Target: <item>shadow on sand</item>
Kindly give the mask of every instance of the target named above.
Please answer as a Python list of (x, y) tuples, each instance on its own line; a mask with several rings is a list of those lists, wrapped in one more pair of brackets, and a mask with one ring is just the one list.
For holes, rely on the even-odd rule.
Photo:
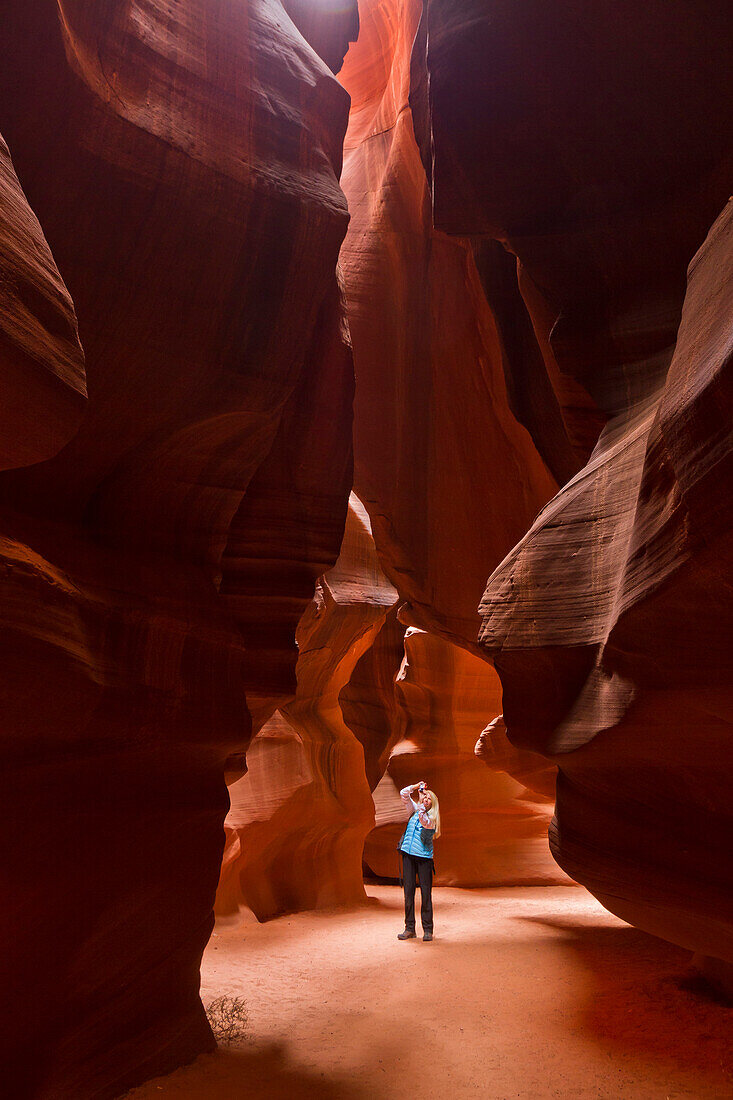
[(723, 1094), (733, 1096), (733, 1008), (723, 1004), (694, 977), (690, 952), (630, 926), (597, 927), (567, 918), (523, 916), (514, 919), (545, 927), (560, 934), (554, 942), (559, 950), (571, 952), (589, 986), (587, 997), (580, 1006), (583, 1030), (601, 1043), (651, 1058), (660, 1063), (694, 1072), (702, 1078), (724, 1078), (729, 1090)]
[(184, 1067), (167, 1077), (154, 1079), (127, 1094), (130, 1100), (151, 1100), (156, 1097), (186, 1100), (266, 1100), (369, 1100), (368, 1094), (348, 1080), (308, 1070), (291, 1062), (284, 1044), (274, 1043), (258, 1047), (220, 1047), (217, 1052), (201, 1056), (190, 1066)]

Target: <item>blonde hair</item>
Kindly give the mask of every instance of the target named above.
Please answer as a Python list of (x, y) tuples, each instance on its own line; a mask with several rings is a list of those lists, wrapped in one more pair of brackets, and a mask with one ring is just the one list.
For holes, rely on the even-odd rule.
[(441, 824), (439, 803), (436, 795), (431, 789), (424, 792), (431, 798), (431, 806), (428, 812), (428, 817), (435, 823), (434, 838), (439, 838), (441, 834)]

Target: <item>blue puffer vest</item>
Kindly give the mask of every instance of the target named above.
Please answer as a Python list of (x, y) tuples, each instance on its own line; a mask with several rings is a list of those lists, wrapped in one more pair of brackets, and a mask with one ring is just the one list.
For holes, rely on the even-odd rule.
[(420, 822), (417, 810), (412, 815), (408, 822), (404, 833), (399, 843), (399, 850), (416, 857), (432, 859), (433, 855), (434, 830), (424, 828)]

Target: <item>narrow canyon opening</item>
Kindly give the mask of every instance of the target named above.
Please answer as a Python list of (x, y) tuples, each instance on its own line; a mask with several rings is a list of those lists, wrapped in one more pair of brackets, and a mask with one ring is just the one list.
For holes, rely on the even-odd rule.
[[(733, 1093), (733, 749), (733, 598), (730, 585), (733, 386), (732, 15), (729, 4), (554, 0), (26, 0), (3, 16), (0, 116), (0, 608), (5, 847), (3, 1066), (12, 1100), (233, 1099), (401, 1100), (414, 1095), (718, 1100)], [(441, 832), (434, 842), (434, 942), (397, 940), (405, 919), (399, 846), (414, 807), (400, 793), (423, 779), (439, 799)], [(432, 853), (433, 806), (420, 842)]]

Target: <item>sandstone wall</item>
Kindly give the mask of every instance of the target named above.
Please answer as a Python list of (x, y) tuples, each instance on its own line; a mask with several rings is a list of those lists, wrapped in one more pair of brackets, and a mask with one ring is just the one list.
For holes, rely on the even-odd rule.
[(366, 775), (364, 749), (345, 722), (339, 695), (362, 655), (369, 649), (397, 599), (397, 592), (382, 574), (374, 548), (368, 517), (359, 500), (352, 494), (341, 553), (335, 566), (318, 581), (314, 599), (302, 617), (297, 634), (299, 649), (296, 698), (280, 707), (256, 735), (247, 752), (247, 773), (229, 787), (231, 807), (226, 820), (227, 844), (217, 900), (217, 913), (225, 916), (246, 905), (261, 920), (290, 911), (363, 902), (362, 853), (365, 836), (374, 824), (374, 812)]
[(360, 5), (361, 33), (339, 77), (352, 98), (342, 180), (352, 219), (340, 256), (355, 360), (355, 488), (369, 513), (383, 569), (402, 596), (401, 619), (474, 649), (479, 625), (476, 609), (488, 572), (528, 528), (540, 506), (555, 492), (556, 484), (526, 430), (516, 420), (510, 408), (502, 364), (504, 349), (501, 332), (486, 300), (470, 245), (433, 230), (429, 187), (414, 130), (410, 96), (419, 75), (410, 66), (422, 5), (416, 0), (391, 0)]
[(528, 789), (529, 778), (514, 779), (513, 774), (520, 771), (520, 752), (507, 743), (501, 758), (496, 750), (490, 769), (473, 751), (485, 717), (501, 708), (501, 686), (495, 670), (487, 662), (436, 636), (415, 628), (407, 628), (404, 647), (405, 656), (396, 680), (397, 736), (383, 777), (375, 790), (376, 828), (370, 833), (364, 848), (364, 861), (371, 871), (382, 877), (397, 877), (397, 846), (410, 812), (398, 795), (401, 787), (423, 778), (439, 797), (442, 835), (435, 843), (436, 884), (474, 886), (564, 883), (568, 881), (551, 858), (546, 835), (553, 809), (554, 777), (548, 774), (543, 795)]
[[(378, 826), (366, 844), (363, 858), (371, 871), (394, 878), (396, 842), (403, 828), (404, 807), (395, 793), (403, 784), (426, 775), (441, 797), (446, 826), (438, 860), (439, 881), (464, 884), (565, 880), (549, 859), (545, 834), (549, 808), (524, 800), (524, 785), (482, 766), (472, 751), (481, 731), (502, 709), (500, 685), (476, 644), (479, 626), (477, 611), (487, 570), (498, 564), (556, 488), (556, 478), (574, 473), (588, 450), (570, 437), (544, 369), (542, 352), (517, 285), (514, 259), (498, 246), (495, 255), (434, 229), (431, 202), (423, 3), (394, 0), (360, 4), (361, 33), (338, 76), (353, 98), (341, 177), (352, 218), (340, 255), (357, 379), (354, 406), (354, 483), (369, 513), (383, 569), (401, 595), (400, 621), (409, 628), (406, 655), (393, 695), (385, 689), (384, 668), (397, 673), (401, 655), (385, 645), (378, 660), (367, 655), (344, 693), (344, 711), (378, 765), (371, 773)], [(535, 444), (526, 429), (537, 419), (536, 407), (522, 419), (526, 394), (540, 403), (548, 438)], [(509, 373), (516, 359), (545, 381), (548, 396)]]
[[(406, 653), (393, 693), (385, 685), (400, 669), (400, 654), (385, 636), (378, 654), (366, 655), (343, 694), (344, 712), (364, 743), (379, 824), (367, 842), (364, 859), (371, 872), (394, 877), (396, 844), (403, 826), (404, 807), (395, 794), (403, 784), (426, 775), (443, 801), (445, 830), (437, 860), (439, 881), (468, 884), (566, 880), (550, 861), (545, 834), (549, 808), (524, 799), (524, 785), (482, 766), (473, 753), (480, 733), (502, 709), (499, 681), (476, 644), (479, 626), (477, 608), (487, 575), (527, 528), (542, 505), (587, 456), (587, 443), (570, 435), (544, 369), (541, 347), (518, 288), (514, 257), (435, 230), (432, 221), (423, 5), (415, 0), (360, 4), (360, 37), (348, 53), (340, 79), (352, 97), (342, 179), (352, 218), (340, 256), (355, 360), (355, 486), (369, 513), (383, 569), (400, 594), (399, 620), (409, 629)], [(535, 443), (526, 429), (539, 420), (547, 435)], [(527, 394), (542, 405), (541, 415), (521, 404)], [(509, 369), (518, 360), (528, 375), (518, 381)], [(543, 380), (548, 393), (530, 385), (535, 376)]]
[[(557, 820), (551, 838), (558, 861), (611, 909), (630, 921), (702, 953), (730, 960), (733, 884), (729, 876), (733, 832), (728, 805), (733, 615), (722, 579), (730, 570), (730, 373), (733, 306), (733, 206), (729, 205), (693, 261), (675, 352), (664, 384), (642, 413), (616, 420), (602, 436), (593, 459), (580, 478), (566, 487), (490, 580), (483, 605), (486, 616), (482, 636), (502, 675), (509, 732), (518, 743), (543, 751), (559, 765)], [(546, 667), (548, 659), (556, 682), (533, 676), (536, 661)], [(589, 522), (608, 549), (604, 556), (588, 538)], [(566, 576), (562, 585), (549, 563), (565, 563)], [(534, 694), (525, 691), (528, 675), (536, 685)], [(528, 613), (534, 618), (530, 635), (525, 624)], [(568, 596), (579, 610), (568, 615)]]
[[(198, 963), (209, 935), (232, 784), (217, 907), (226, 915), (245, 903), (262, 919), (291, 909), (361, 900), (361, 846), (378, 813), (364, 850), (369, 868), (389, 876), (400, 825), (399, 786), (424, 776), (441, 795), (445, 833), (436, 857), (444, 883), (556, 881), (543, 844), (557, 766), (560, 770), (552, 846), (559, 863), (622, 917), (716, 959), (733, 960), (729, 746), (732, 621), (730, 593), (731, 253), (731, 87), (729, 5), (505, 0), (362, 0), (315, 9), (303, 0), (25, 0), (4, 12), (0, 162), (0, 617), (4, 803), (9, 820), (1, 939), (12, 946), (1, 977), (12, 1016), (3, 1034), (5, 1086), (14, 1097), (106, 1098), (213, 1045), (198, 995)], [(354, 353), (347, 335), (335, 264), (340, 261)], [(339, 84), (333, 77), (361, 23)]]
[(27, 201), (16, 174), (7, 146), (0, 136), (0, 363), (3, 399), (0, 414), (0, 469), (15, 468), (53, 456), (74, 433), (83, 417), (86, 395), (83, 352), (79, 341), (77, 318), (68, 291), (59, 273), (41, 227)]
[[(4, 858), (3, 944), (12, 945), (2, 983), (12, 1016), (4, 1029), (3, 1085), (13, 1097), (104, 1098), (213, 1046), (198, 996), (198, 963), (211, 929), (227, 802), (223, 770), (239, 764), (251, 730), (247, 693), (259, 718), (295, 691), (295, 627), (319, 577), (337, 558), (351, 483), (351, 358), (343, 337), (334, 269), (348, 214), (337, 182), (349, 101), (277, 0), (237, 4), (154, 0), (27, 0), (2, 14), (2, 128), (15, 164), (0, 150), (2, 264), (0, 373), (15, 435), (2, 420), (5, 465), (26, 465), (0, 476), (3, 798), (12, 842)], [(324, 50), (344, 53), (356, 6), (344, 5)], [(84, 384), (77, 321), (90, 397), (83, 418)]]
[[(497, 239), (518, 257), (519, 284), (566, 422), (588, 432), (599, 410), (606, 422), (590, 460), (540, 513), (525, 537), (492, 574), (482, 603), (482, 644), (501, 675), (508, 737), (521, 747), (542, 752), (559, 765), (557, 817), (551, 840), (560, 863), (625, 919), (698, 950), (730, 959), (731, 910), (729, 782), (731, 609), (724, 578), (730, 567), (730, 214), (716, 220), (730, 193), (732, 135), (729, 5), (717, 3), (676, 8), (653, 1), (636, 4), (498, 3), (429, 0), (426, 59), (430, 78), (429, 125), (435, 225), (447, 232), (470, 236), (480, 251)], [(592, 405), (569, 404), (568, 380), (591, 396)]]

